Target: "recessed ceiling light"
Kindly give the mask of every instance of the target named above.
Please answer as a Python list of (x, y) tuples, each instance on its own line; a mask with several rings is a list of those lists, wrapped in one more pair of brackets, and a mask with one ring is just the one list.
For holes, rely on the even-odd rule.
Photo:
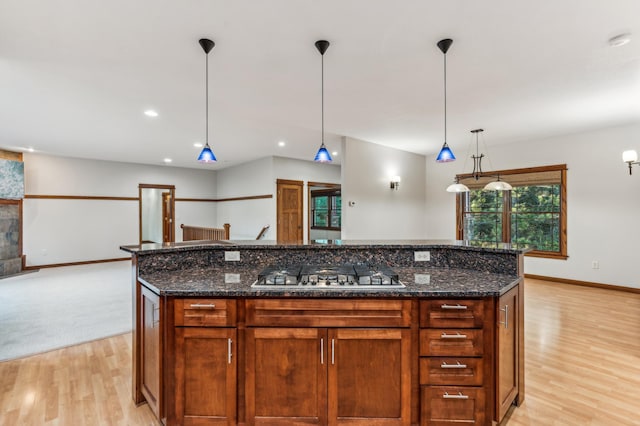
[(28, 147), (30, 148), (27, 148), (27, 151), (32, 153), (33, 152), (36, 150), (32, 147)]
[(144, 114), (149, 117), (157, 117), (158, 115), (158, 113), (154, 110), (148, 110), (144, 111)]
[(338, 152), (337, 151), (333, 151), (332, 154), (333, 156), (337, 156), (338, 154)]
[(278, 144), (278, 146), (283, 147), (287, 144), (283, 141), (279, 141)]
[(196, 142), (192, 145), (197, 148), (202, 148), (203, 146), (203, 144), (199, 142)]
[(171, 163), (172, 161), (172, 159), (170, 158), (165, 158), (163, 161), (166, 163)]
[(631, 40), (630, 34), (626, 33), (611, 37), (608, 41), (609, 46), (613, 47), (617, 47), (622, 46), (628, 44)]

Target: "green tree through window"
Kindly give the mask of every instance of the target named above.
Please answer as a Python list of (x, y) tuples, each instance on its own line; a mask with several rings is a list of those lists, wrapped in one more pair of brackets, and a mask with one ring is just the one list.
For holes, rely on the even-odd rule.
[[(533, 246), (535, 250), (529, 255), (545, 257), (566, 258), (566, 165), (544, 167), (483, 173), (478, 180), (469, 175), (457, 175), (458, 180), (470, 188), (470, 192), (458, 194), (457, 221), (458, 225), (457, 238), (472, 241), (492, 243), (508, 243)], [(497, 173), (513, 186), (512, 191), (486, 191), (482, 189), (487, 182), (495, 179)]]
[(341, 230), (341, 194), (340, 190), (332, 189), (327, 190), (315, 190), (311, 192), (312, 229)]

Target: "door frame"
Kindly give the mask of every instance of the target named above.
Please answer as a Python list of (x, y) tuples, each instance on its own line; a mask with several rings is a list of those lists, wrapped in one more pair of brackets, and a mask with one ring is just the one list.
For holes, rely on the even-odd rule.
[[(139, 241), (142, 245), (142, 235), (143, 221), (144, 219), (142, 213), (142, 195), (143, 189), (159, 189), (168, 191), (170, 199), (170, 217), (168, 218), (164, 217), (164, 213), (162, 218), (163, 224), (163, 242), (175, 242), (175, 185), (157, 184), (145, 184), (141, 183), (138, 185), (139, 193), (138, 199), (139, 203)], [(168, 220), (172, 226), (165, 227), (164, 224)], [(163, 211), (164, 209), (164, 194), (163, 196)], [(165, 230), (169, 233), (165, 235)]]

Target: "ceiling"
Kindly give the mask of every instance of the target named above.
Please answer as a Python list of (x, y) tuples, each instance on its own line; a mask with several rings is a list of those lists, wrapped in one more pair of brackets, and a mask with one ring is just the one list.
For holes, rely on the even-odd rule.
[[(171, 166), (218, 169), (272, 155), (312, 160), (321, 141), (321, 57), (313, 43), (320, 38), (332, 42), (324, 57), (325, 138), (329, 151), (339, 151), (341, 135), (427, 155), (436, 153), (444, 140), (443, 56), (435, 44), (444, 37), (455, 40), (447, 56), (447, 140), (454, 152), (466, 153), (472, 129), (483, 127), (486, 144), (523, 143), (545, 137), (640, 121), (640, 0), (572, 0), (535, 2), (522, 0), (446, 1), (404, 0), (190, 0), (186, 2), (171, 0), (2, 0), (0, 7), (0, 147), (11, 150), (31, 149), (46, 154), (162, 165), (164, 157), (173, 159)], [(192, 145), (205, 139), (205, 55), (197, 41), (204, 36), (217, 43), (209, 56), (210, 144), (219, 161), (213, 165), (202, 165), (194, 161), (200, 150)], [(609, 47), (608, 39), (622, 33), (631, 33), (631, 42), (621, 47)], [(160, 114), (152, 119), (142, 113), (151, 108)]]

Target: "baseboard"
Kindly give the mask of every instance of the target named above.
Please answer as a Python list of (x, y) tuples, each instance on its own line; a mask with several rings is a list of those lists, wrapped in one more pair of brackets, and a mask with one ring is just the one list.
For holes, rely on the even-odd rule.
[(22, 270), (34, 270), (46, 268), (83, 265), (103, 263), (122, 261), (130, 260), (130, 257), (126, 257), (122, 258), (106, 259), (86, 261), (72, 262), (52, 264), (35, 265), (25, 266)]
[(556, 282), (589, 287), (607, 289), (627, 292), (640, 294), (640, 288), (629, 287), (607, 284), (591, 282), (576, 280), (561, 278), (551, 277), (524, 273), (525, 278), (535, 279), (547, 281)]

